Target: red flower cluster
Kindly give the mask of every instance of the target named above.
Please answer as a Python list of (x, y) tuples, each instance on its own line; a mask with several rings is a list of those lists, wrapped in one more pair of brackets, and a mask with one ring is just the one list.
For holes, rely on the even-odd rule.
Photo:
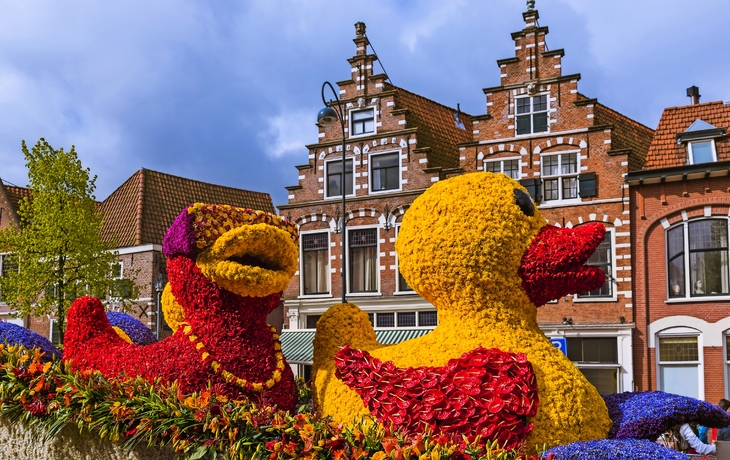
[(524, 353), (503, 352), (497, 349), (478, 348), (450, 361), (441, 368), (425, 367), (398, 369), (391, 360), (383, 363), (365, 351), (352, 349), (348, 344), (335, 354), (336, 374), (345, 384), (359, 394), (372, 415), (385, 425), (409, 433), (423, 432), (426, 427), (435, 435), (442, 435), (458, 443), (464, 443), (462, 435), (467, 436), (468, 442), (474, 442), (477, 436), (481, 436), (480, 442), (496, 441), (507, 449), (518, 448), (534, 427), (526, 419), (537, 414), (538, 400), (536, 376)]
[(522, 286), (535, 306), (539, 307), (552, 300), (556, 300), (568, 294), (586, 292), (599, 288), (605, 281), (605, 275), (599, 267), (584, 265), (603, 240), (606, 228), (600, 223), (590, 223), (573, 228), (559, 228), (552, 225), (545, 225), (536, 236), (524, 256), (518, 272), (522, 280)]
[[(107, 378), (138, 375), (151, 382), (159, 379), (163, 383), (179, 380), (181, 390), (186, 393), (205, 390), (209, 382), (219, 388), (222, 393), (234, 398), (246, 397), (253, 401), (287, 410), (294, 409), (297, 393), (292, 372), (289, 366), (284, 366), (281, 378), (272, 388), (261, 391), (245, 390), (225, 379), (223, 371), (251, 382), (265, 382), (272, 378), (277, 368), (275, 340), (266, 322), (266, 315), (279, 304), (281, 293), (264, 297), (242, 297), (221, 288), (206, 278), (191, 259), (180, 255), (168, 260), (168, 276), (173, 294), (184, 310), (188, 331), (182, 325), (171, 337), (147, 346), (126, 343), (114, 332), (107, 319), (101, 302), (97, 298), (83, 297), (74, 302), (68, 314), (68, 326), (65, 339), (64, 360), (70, 362), (74, 370), (98, 370)], [(204, 343), (204, 353), (189, 339), (193, 333), (197, 339), (196, 343)], [(215, 369), (211, 366), (214, 361), (220, 365)]]

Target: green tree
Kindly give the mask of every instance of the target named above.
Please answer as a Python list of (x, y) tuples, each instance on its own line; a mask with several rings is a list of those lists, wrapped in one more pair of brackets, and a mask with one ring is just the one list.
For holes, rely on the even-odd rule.
[(103, 298), (109, 293), (122, 300), (136, 297), (138, 292), (135, 285), (127, 280), (112, 279), (112, 266), (119, 261), (118, 255), (102, 238), (102, 216), (96, 205), (94, 195), (96, 176), (91, 177), (89, 168), (84, 169), (73, 147), (67, 152), (62, 149), (55, 150), (42, 137), (30, 151), (22, 141), (22, 148), (28, 170), (30, 199), (22, 199), (19, 205), (20, 229), (13, 226), (0, 230), (0, 249), (9, 253), (6, 264), (16, 270), (5, 270), (5, 276), (0, 277), (0, 290), (3, 300), (17, 310), (18, 316), (32, 315), (37, 316), (52, 314), (57, 321), (62, 342), (67, 310), (76, 298), (83, 295), (96, 295)]

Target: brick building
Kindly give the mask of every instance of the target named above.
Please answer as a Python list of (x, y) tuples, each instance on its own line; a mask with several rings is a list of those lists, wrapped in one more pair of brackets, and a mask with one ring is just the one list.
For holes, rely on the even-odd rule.
[(603, 267), (608, 279), (602, 288), (588, 293), (577, 293), (541, 307), (538, 311), (538, 324), (549, 337), (566, 338), (568, 354), (602, 393), (633, 390), (631, 331), (633, 326), (631, 280), (629, 199), (623, 179), (627, 172), (641, 168), (653, 134), (652, 130), (578, 92), (579, 74), (562, 75), (563, 49), (548, 50), (546, 43), (548, 28), (538, 25), (538, 11), (531, 10), (524, 13), (525, 29), (512, 33), (516, 56), (496, 61), (500, 71), (500, 85), (483, 89), (486, 99), (486, 114), (472, 117), (473, 140), (460, 144), (460, 169), (466, 172), (481, 171), (502, 172), (520, 181), (528, 190), (548, 223), (563, 227), (573, 227), (589, 222), (602, 222), (607, 229), (605, 240), (589, 262)]
[[(104, 216), (103, 239), (115, 247), (119, 254), (119, 264), (111, 268), (112, 276), (120, 278), (132, 278), (139, 289), (139, 296), (135, 301), (137, 308), (132, 314), (155, 330), (157, 307), (161, 291), (155, 291), (155, 281), (166, 283), (165, 257), (162, 253), (162, 241), (168, 227), (185, 207), (194, 202), (221, 203), (275, 213), (270, 194), (206, 183), (141, 168), (98, 205)], [(17, 226), (19, 222), (17, 216), (18, 203), (21, 198), (29, 195), (28, 189), (2, 184), (0, 188), (0, 228), (4, 227), (11, 219)], [(47, 337), (51, 334), (52, 322), (49, 318), (34, 317), (27, 319), (15, 319), (17, 323), (26, 326)], [(281, 309), (268, 319), (271, 324), (281, 328), (283, 320)], [(8, 317), (9, 307), (0, 302), (0, 320)], [(115, 309), (113, 299), (105, 299), (109, 309)]]
[(728, 230), (730, 217), (730, 142), (727, 130), (730, 125), (730, 105), (722, 102), (699, 103), (699, 89), (688, 88), (693, 104), (665, 109), (648, 153), (645, 169), (627, 174), (631, 203), (631, 225), (633, 237), (635, 333), (634, 338), (636, 387), (642, 390), (655, 389), (692, 396), (714, 403), (730, 394), (730, 288), (728, 254)]
[[(347, 171), (347, 180), (354, 180), (354, 188), (348, 190), (348, 259), (360, 251), (357, 240), (369, 231), (368, 242), (372, 245), (373, 273), (378, 275), (371, 291), (350, 285), (348, 298), (370, 314), (379, 338), (392, 339), (386, 332), (405, 329), (398, 338), (412, 337), (411, 327), (420, 325), (420, 316), (431, 314), (430, 305), (410, 292), (398, 277), (397, 260), (393, 247), (399, 221), (409, 204), (433, 182), (466, 172), (485, 171), (504, 173), (520, 181), (531, 193), (544, 217), (553, 225), (574, 226), (593, 221), (602, 222), (608, 229), (606, 240), (591, 261), (602, 266), (610, 279), (601, 289), (588, 293), (579, 293), (539, 308), (538, 321), (548, 336), (567, 340), (568, 354), (602, 392), (633, 390), (631, 330), (633, 326), (628, 194), (624, 174), (642, 167), (654, 131), (577, 92), (580, 74), (562, 75), (563, 49), (549, 51), (544, 41), (549, 29), (539, 26), (537, 10), (523, 12), (525, 28), (512, 34), (516, 56), (499, 60), (500, 86), (485, 88), (487, 114), (471, 116), (388, 84), (386, 75), (371, 72), (376, 57), (367, 53), (367, 38), (361, 33), (354, 39), (358, 53), (350, 59), (352, 78), (338, 83), (343, 102), (346, 106), (346, 154), (354, 169)], [(285, 305), (292, 329), (307, 329), (301, 332), (289, 331), (281, 337), (290, 361), (304, 364), (311, 359), (311, 341), (315, 320), (331, 305), (338, 302), (341, 238), (336, 232), (341, 195), (329, 185), (341, 168), (341, 128), (337, 126), (319, 130), (319, 142), (309, 146), (309, 162), (299, 167), (299, 184), (289, 188), (289, 203), (278, 207), (283, 215), (289, 213), (302, 228), (301, 270), (286, 293)], [(385, 158), (392, 158), (396, 186), (391, 190), (381, 190), (384, 165)], [(384, 223), (394, 224), (395, 231), (385, 231)], [(349, 273), (357, 274), (357, 268), (350, 262)]]
[[(437, 324), (437, 314), (435, 308), (413, 292), (399, 275), (394, 245), (401, 219), (412, 201), (434, 182), (444, 178), (459, 168), (459, 151), (457, 144), (471, 139), (471, 122), (468, 115), (391, 84), (385, 74), (375, 72), (377, 56), (369, 53), (364, 23), (357, 23), (355, 40), (356, 54), (349, 60), (349, 77), (337, 83), (344, 113), (346, 170), (345, 175), (347, 247), (347, 297), (370, 314), (380, 340), (392, 343), (427, 332)], [(300, 226), (301, 243), (300, 268), (285, 294), (285, 306), (291, 331), (282, 333), (282, 344), (289, 363), (304, 365), (311, 364), (311, 344), (317, 319), (341, 297), (342, 233), (340, 228), (342, 151), (342, 130), (339, 124), (329, 127), (320, 126), (318, 143), (307, 145), (309, 161), (299, 167), (299, 185), (288, 187), (290, 203), (278, 206), (282, 215), (287, 215)]]

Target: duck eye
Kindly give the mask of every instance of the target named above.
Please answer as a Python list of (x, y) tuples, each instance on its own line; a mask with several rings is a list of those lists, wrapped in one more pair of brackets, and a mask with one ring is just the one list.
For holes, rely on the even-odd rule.
[(530, 216), (534, 216), (534, 205), (529, 195), (525, 192), (516, 188), (514, 191), (515, 195), (515, 202), (520, 208), (525, 215)]

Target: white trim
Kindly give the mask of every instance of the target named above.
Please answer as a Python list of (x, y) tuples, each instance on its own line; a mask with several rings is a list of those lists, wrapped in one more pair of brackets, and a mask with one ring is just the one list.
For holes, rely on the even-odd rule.
[[(688, 164), (692, 165), (712, 162), (717, 162), (717, 155), (714, 137), (709, 139), (699, 139), (687, 142), (687, 146)], [(696, 163), (694, 160), (693, 150), (692, 148), (693, 144), (707, 143), (705, 142), (709, 142), (711, 146), (712, 160), (708, 162), (704, 162)]]
[[(578, 178), (581, 170), (580, 150), (572, 149), (562, 151), (545, 153), (540, 153), (540, 176), (542, 179), (542, 203), (549, 203), (554, 204), (558, 203), (562, 206), (583, 202), (580, 194)], [(576, 161), (576, 171), (573, 173), (561, 173), (562, 165), (562, 159), (563, 155), (575, 155)], [(563, 180), (566, 178), (575, 178), (575, 188), (576, 198), (563, 198)], [(546, 176), (544, 169), (545, 157), (558, 157), (558, 174), (550, 175)], [(550, 200), (546, 199), (546, 180), (558, 180), (558, 194), (559, 198)]]
[[(485, 158), (483, 159), (482, 170), (486, 172), (486, 168), (488, 163), (500, 163), (500, 173), (504, 174), (504, 161), (518, 161), (518, 173), (519, 177), (512, 179), (519, 180), (524, 177), (522, 171), (524, 164), (521, 160), (520, 156), (516, 157), (492, 158), (489, 159)], [(502, 151), (497, 153), (503, 153)]]
[[(348, 126), (347, 124), (348, 132), (348, 139), (354, 139), (372, 135), (377, 134), (378, 122), (378, 112), (375, 106), (371, 105), (372, 106), (354, 107), (348, 110), (347, 114)], [(373, 131), (365, 132), (361, 134), (352, 134), (352, 112), (361, 112), (371, 110), (373, 115)]]
[(110, 251), (115, 252), (119, 255), (123, 255), (154, 251), (162, 252), (162, 245), (156, 244), (147, 244), (145, 245), (136, 246), (117, 248)]
[[(515, 122), (514, 125), (515, 137), (520, 139), (529, 136), (538, 134), (541, 135), (545, 135), (550, 133), (551, 118), (550, 116), (551, 110), (551, 101), (553, 100), (550, 96), (549, 92), (544, 92), (542, 93), (527, 95), (522, 95), (513, 99), (514, 115)], [(532, 116), (539, 113), (546, 113), (547, 117), (547, 129), (544, 131), (534, 132), (534, 118)], [(521, 116), (530, 116), (530, 132), (523, 134), (517, 134), (517, 117)], [(526, 113), (517, 114), (517, 99), (530, 99), (530, 111)], [(533, 98), (545, 96), (547, 107), (544, 111), (541, 110), (537, 112), (533, 111)]]
[[(649, 333), (650, 344), (650, 348), (654, 348), (655, 364), (655, 369), (657, 381), (657, 389), (663, 390), (664, 386), (661, 380), (661, 373), (662, 365), (669, 366), (673, 363), (678, 365), (683, 363), (697, 366), (698, 388), (697, 399), (704, 399), (705, 394), (704, 369), (704, 347), (712, 345), (703, 343), (706, 335), (701, 329), (691, 327), (690, 323), (685, 323), (660, 329), (653, 333)], [(664, 362), (660, 362), (659, 350), (655, 347), (658, 337), (672, 337), (670, 336), (683, 337), (697, 337), (698, 357), (698, 362), (690, 361)], [(652, 324), (658, 323), (660, 320)], [(651, 331), (651, 324), (649, 329)], [(654, 346), (651, 345), (653, 341)]]

